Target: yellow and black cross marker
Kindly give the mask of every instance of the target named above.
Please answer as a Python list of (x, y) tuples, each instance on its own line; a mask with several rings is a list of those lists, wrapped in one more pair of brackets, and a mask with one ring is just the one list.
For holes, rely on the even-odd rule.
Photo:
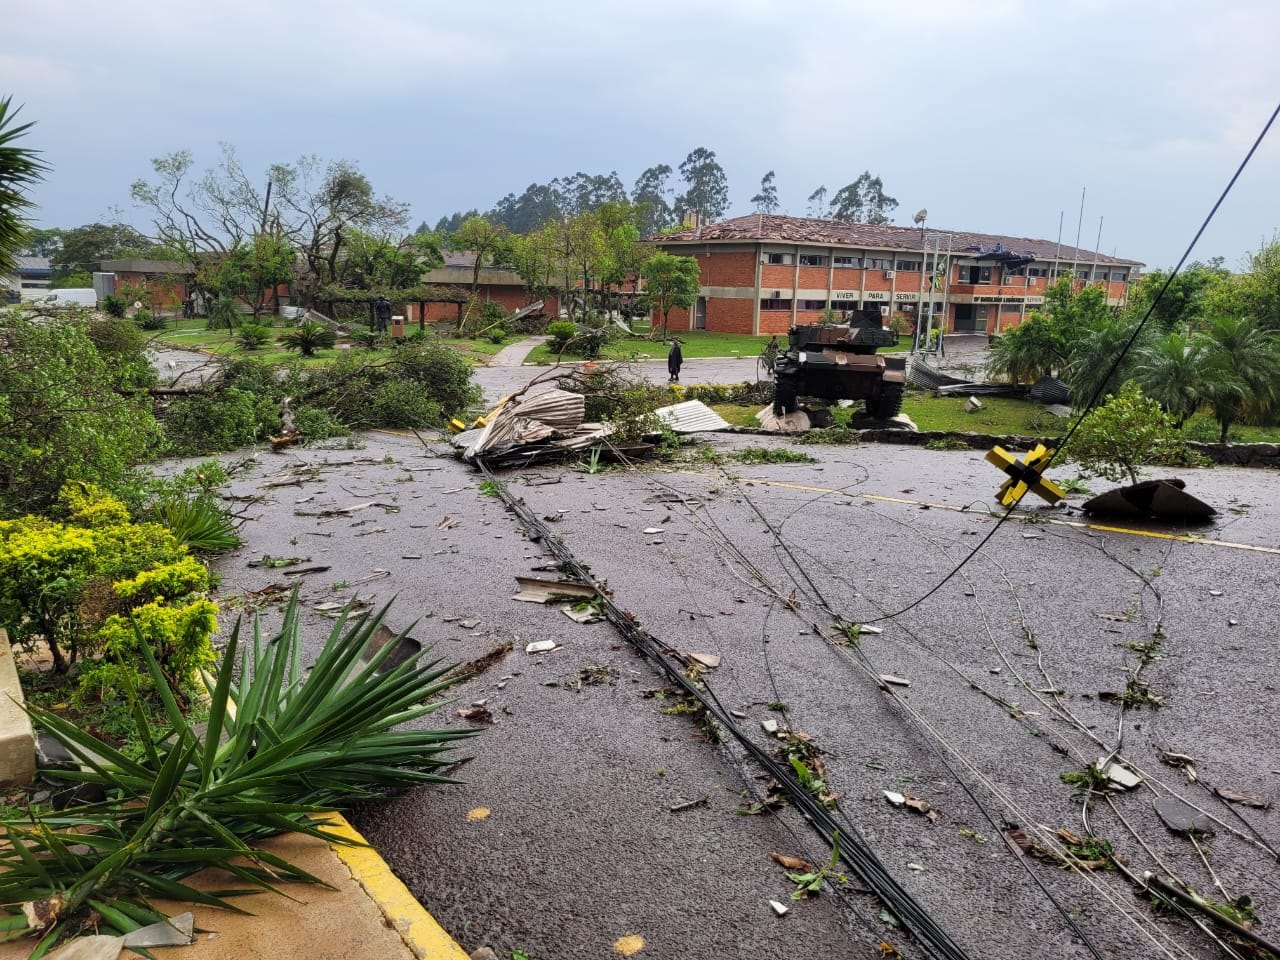
[(1041, 476), (1041, 471), (1047, 467), (1049, 459), (1055, 452), (1038, 443), (1021, 461), (998, 445), (987, 453), (985, 459), (1005, 472), (1009, 478), (1000, 488), (999, 497), (1001, 504), (1008, 506), (1018, 501), (1030, 490), (1051, 504), (1065, 499), (1067, 493), (1052, 482)]

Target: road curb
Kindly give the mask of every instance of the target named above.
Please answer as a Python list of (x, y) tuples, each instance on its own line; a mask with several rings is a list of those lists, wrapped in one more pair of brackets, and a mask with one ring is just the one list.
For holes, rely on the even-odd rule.
[(469, 960), (469, 956), (416, 899), (367, 840), (340, 813), (327, 817), (327, 830), (357, 845), (331, 844), (331, 848), (348, 868), (356, 882), (383, 914), (388, 926), (397, 932), (411, 952), (420, 960)]

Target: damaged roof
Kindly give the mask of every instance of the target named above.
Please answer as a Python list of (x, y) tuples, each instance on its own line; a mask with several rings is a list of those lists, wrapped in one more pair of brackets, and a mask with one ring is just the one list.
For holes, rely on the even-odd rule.
[(1003, 252), (1030, 257), (1035, 260), (1074, 260), (1142, 267), (1142, 261), (1120, 258), (1060, 244), (1056, 241), (963, 231), (925, 230), (919, 228), (775, 215), (751, 214), (647, 239), (660, 244), (676, 244), (716, 242), (769, 241), (896, 251), (920, 252), (927, 236), (938, 233), (952, 235), (952, 257), (990, 258), (990, 252), (998, 248)]

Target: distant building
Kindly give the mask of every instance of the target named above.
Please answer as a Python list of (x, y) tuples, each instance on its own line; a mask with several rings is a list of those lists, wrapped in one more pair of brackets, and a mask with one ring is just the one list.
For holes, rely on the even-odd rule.
[(0, 276), (0, 298), (12, 301), (20, 299), (31, 300), (47, 296), (51, 288), (53, 269), (49, 258), (20, 256), (15, 258), (17, 270)]
[[(514, 270), (489, 266), (481, 266), (477, 296), (496, 302), (511, 313), (535, 301), (523, 279)], [(445, 252), (442, 265), (426, 272), (422, 279), (423, 286), (458, 290), (470, 294), (476, 255), (473, 251)], [(442, 302), (426, 304), (425, 322), (432, 323), (442, 320), (451, 321), (458, 317), (458, 309), (455, 304)], [(543, 314), (555, 317), (559, 309), (558, 302), (554, 294), (544, 298)], [(417, 322), (415, 315), (408, 318), (409, 323)]]
[(122, 295), (129, 289), (145, 288), (150, 296), (153, 309), (159, 312), (177, 312), (190, 291), (194, 280), (194, 274), (189, 268), (177, 262), (137, 258), (101, 261), (99, 274), (95, 274), (95, 286), (101, 297), (109, 294)]
[(758, 334), (784, 334), (794, 324), (819, 322), (829, 309), (838, 313), (864, 306), (879, 306), (887, 324), (893, 317), (910, 324), (929, 315), (948, 332), (996, 333), (1020, 323), (1028, 311), (1043, 304), (1045, 288), (1069, 271), (1080, 283), (1102, 286), (1112, 306), (1127, 303), (1129, 286), (1143, 264), (1045, 240), (998, 235), (770, 215), (754, 214), (652, 238), (654, 244), (669, 253), (697, 258), (702, 290), (693, 310), (671, 310), (670, 328)]

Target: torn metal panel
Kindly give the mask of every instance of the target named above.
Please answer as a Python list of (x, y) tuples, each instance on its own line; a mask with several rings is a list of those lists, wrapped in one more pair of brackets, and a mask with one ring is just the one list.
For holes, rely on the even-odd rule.
[(682, 434), (729, 429), (729, 423), (699, 400), (690, 400), (656, 409), (654, 413), (676, 432)]

